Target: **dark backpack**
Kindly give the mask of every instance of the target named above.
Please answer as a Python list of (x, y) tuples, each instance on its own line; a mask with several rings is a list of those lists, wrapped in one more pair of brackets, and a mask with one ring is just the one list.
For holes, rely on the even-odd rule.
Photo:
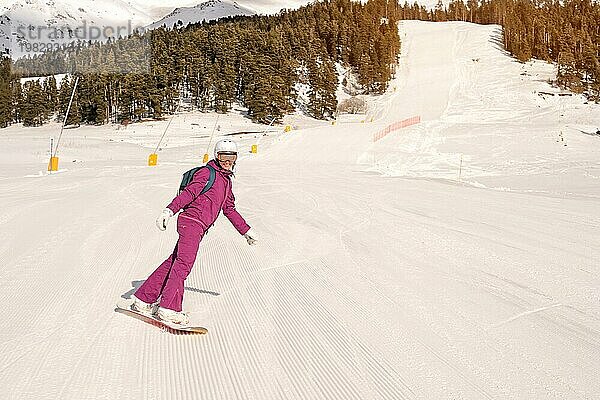
[(214, 168), (210, 165), (200, 167), (196, 167), (184, 173), (181, 181), (178, 193), (179, 194), (191, 183), (196, 172), (202, 168), (208, 168), (210, 173), (208, 181), (203, 189), (200, 194), (206, 193), (212, 186), (215, 180), (216, 172)]

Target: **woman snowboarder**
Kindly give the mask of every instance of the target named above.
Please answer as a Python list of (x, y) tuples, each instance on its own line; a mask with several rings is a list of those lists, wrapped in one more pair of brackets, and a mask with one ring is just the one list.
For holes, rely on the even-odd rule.
[(148, 278), (137, 290), (132, 297), (134, 301), (130, 308), (145, 314), (155, 314), (158, 318), (167, 322), (185, 325), (189, 323), (189, 316), (181, 310), (184, 290), (184, 282), (194, 265), (200, 242), (207, 231), (213, 224), (221, 211), (230, 221), (240, 234), (244, 236), (250, 245), (256, 244), (257, 236), (235, 208), (231, 178), (237, 157), (237, 146), (235, 142), (225, 139), (216, 143), (213, 160), (209, 161), (206, 168), (201, 168), (193, 175), (193, 179), (167, 207), (156, 220), (159, 230), (164, 231), (170, 218), (182, 209), (177, 220), (178, 241), (173, 252)]

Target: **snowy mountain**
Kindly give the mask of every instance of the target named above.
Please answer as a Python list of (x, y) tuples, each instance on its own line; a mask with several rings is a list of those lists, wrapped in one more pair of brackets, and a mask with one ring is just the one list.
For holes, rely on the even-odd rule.
[(89, 0), (85, 1), (61, 0), (13, 0), (0, 2), (0, 50), (4, 52), (11, 47), (14, 57), (40, 52), (49, 47), (53, 47), (61, 43), (70, 42), (75, 39), (86, 40), (101, 40), (109, 36), (125, 36), (133, 31), (137, 27), (144, 26), (152, 21), (153, 17), (135, 3), (118, 0)]
[(175, 26), (180, 27), (186, 26), (191, 23), (214, 20), (228, 16), (243, 15), (256, 15), (256, 11), (246, 7), (241, 6), (235, 1), (231, 2), (226, 0), (210, 0), (193, 7), (184, 7), (175, 9), (174, 11), (160, 20), (145, 27), (148, 29), (154, 29), (164, 25), (168, 28)]
[(164, 17), (170, 13), (175, 9), (179, 7), (191, 7), (196, 5), (203, 0), (129, 0), (128, 3), (132, 4), (136, 7), (144, 10), (149, 15), (152, 17), (152, 21), (156, 21)]
[[(176, 8), (193, 8), (201, 3), (203, 0), (134, 0), (133, 2), (139, 7), (143, 9), (152, 16), (155, 22), (171, 13)], [(271, 14), (279, 12), (282, 9), (296, 9), (311, 2), (310, 0), (238, 0), (237, 3), (242, 7), (263, 14)], [(228, 2), (233, 3), (233, 0)], [(435, 0), (428, 0), (433, 2)]]
[(75, 40), (106, 40), (108, 36), (116, 37), (125, 36), (138, 28), (144, 27), (151, 29), (164, 25), (171, 28), (174, 24), (185, 25), (195, 22), (207, 21), (233, 15), (253, 15), (257, 13), (274, 13), (284, 8), (291, 9), (307, 4), (307, 0), (290, 0), (279, 2), (264, 0), (249, 2), (251, 6), (227, 0), (211, 0), (198, 4), (198, 0), (41, 0), (0, 0), (0, 53), (5, 54), (10, 50), (14, 58), (35, 54), (63, 43), (69, 43)]

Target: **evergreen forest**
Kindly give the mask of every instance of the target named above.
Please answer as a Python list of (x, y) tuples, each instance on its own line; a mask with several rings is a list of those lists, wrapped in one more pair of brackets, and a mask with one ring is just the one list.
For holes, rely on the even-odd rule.
[[(102, 44), (92, 43), (21, 59), (13, 64), (7, 57), (0, 61), (0, 128), (20, 121), (26, 126), (39, 126), (54, 117), (63, 121), (76, 76), (79, 80), (71, 111), (66, 122), (70, 125), (138, 122), (150, 118), (157, 119), (176, 111), (182, 99), (198, 110), (226, 113), (237, 103), (247, 108), (249, 118), (267, 124), (297, 109), (298, 87), (307, 88), (308, 100), (305, 112), (318, 119), (334, 119), (337, 106), (335, 92), (338, 86), (338, 65), (351, 71), (363, 94), (379, 94), (384, 92), (394, 74), (400, 47), (397, 22), (404, 19), (435, 21), (465, 21), (482, 24), (502, 25), (504, 48), (520, 61), (536, 58), (558, 63), (557, 86), (583, 94), (593, 101), (600, 102), (600, 4), (591, 0), (539, 1), (525, 0), (453, 1), (446, 7), (440, 2), (432, 11), (418, 5), (385, 0), (370, 0), (364, 4), (343, 0), (328, 0), (314, 3), (296, 10), (284, 10), (272, 16), (235, 17), (189, 25), (183, 28), (165, 27)], [(50, 76), (43, 80), (27, 80), (22, 84), (20, 78), (29, 76)], [(68, 73), (59, 86), (53, 75)]]

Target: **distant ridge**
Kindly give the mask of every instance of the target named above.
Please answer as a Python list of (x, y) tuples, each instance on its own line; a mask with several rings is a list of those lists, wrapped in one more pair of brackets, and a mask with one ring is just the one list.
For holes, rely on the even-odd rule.
[(150, 23), (154, 20), (143, 8), (134, 3), (121, 0), (82, 0), (77, 2), (66, 0), (13, 0), (9, 2), (3, 2), (0, 8), (0, 52), (5, 53), (12, 48), (13, 58), (43, 52), (46, 48), (72, 42), (78, 38), (73, 39), (73, 32), (81, 32), (80, 39), (85, 40), (102, 40), (99, 33), (98, 38), (91, 36), (89, 28), (93, 27), (99, 31), (103, 30), (108, 27), (121, 28), (120, 32), (125, 36), (138, 27), (142, 27)]
[(204, 21), (209, 21), (231, 16), (241, 15), (245, 15), (249, 16), (258, 14), (257, 12), (249, 8), (239, 5), (236, 1), (218, 0), (210, 0), (193, 7), (184, 7), (178, 8), (164, 18), (145, 27), (150, 30), (163, 26), (168, 28), (179, 27), (184, 27), (191, 23), (198, 23)]

